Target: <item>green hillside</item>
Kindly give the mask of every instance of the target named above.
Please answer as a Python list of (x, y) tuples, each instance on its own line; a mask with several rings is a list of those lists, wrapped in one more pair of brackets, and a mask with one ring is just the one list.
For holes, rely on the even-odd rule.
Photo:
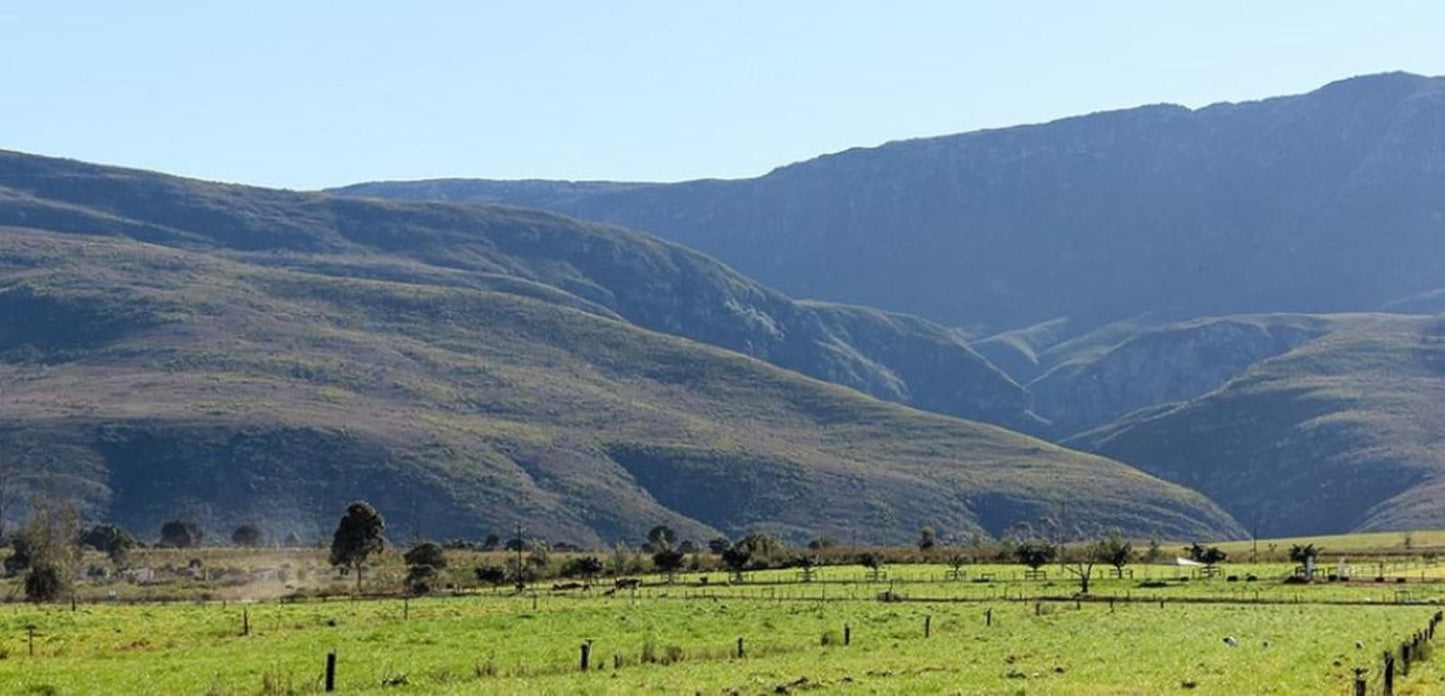
[(1248, 526), (1259, 525), (1265, 535), (1303, 535), (1356, 530), (1430, 528), (1445, 524), (1442, 477), (1445, 472), (1445, 401), (1445, 319), (1399, 315), (1351, 316), (1326, 335), (1256, 364), (1222, 386), (1196, 399), (1135, 412), (1107, 425), (1064, 442), (1112, 457), (1204, 492)]
[(504, 207), (365, 200), (211, 183), (141, 171), (0, 151), (0, 223), (55, 231), (111, 235), (172, 246), (226, 253), (250, 263), (296, 268), (324, 274), (496, 290), (565, 303), (606, 316), (619, 316), (637, 325), (710, 343), (883, 398), (947, 414), (1028, 430), (1038, 425), (1021, 386), (971, 349), (963, 338), (936, 324), (912, 317), (834, 305), (800, 303), (746, 278), (713, 259), (677, 245), (607, 225), (581, 222), (553, 214)]
[[(7, 216), (64, 228), (63, 232), (15, 226), (0, 231), (0, 455), (18, 464), (29, 487), (56, 490), (83, 499), (88, 517), (113, 519), (147, 534), (172, 516), (197, 518), (216, 535), (241, 521), (259, 521), (274, 533), (321, 534), (349, 499), (368, 498), (386, 513), (395, 536), (474, 536), (523, 524), (529, 533), (582, 544), (636, 538), (655, 523), (669, 523), (689, 538), (764, 528), (798, 540), (821, 534), (864, 541), (905, 541), (929, 524), (949, 536), (1002, 530), (1019, 521), (1038, 521), (1066, 501), (1072, 524), (1172, 537), (1237, 537), (1240, 525), (1202, 496), (1105, 459), (1074, 452), (1004, 430), (893, 405), (731, 352), (639, 327), (599, 302), (561, 289), (576, 267), (549, 266), (553, 285), (532, 270), (488, 275), (469, 268), (502, 258), (483, 251), (542, 228), (566, 241), (598, 228), (523, 212), (407, 205), (370, 230), (372, 248), (361, 248), (354, 226), (344, 235), (313, 234), (292, 215), (265, 213), (269, 193), (261, 191), (246, 209), (158, 192), (149, 204), (206, 209), (163, 225), (35, 199), (0, 206)], [(471, 247), (391, 255), (373, 249), (410, 242), (431, 228), (407, 224), (411, 212), (489, 224)], [(840, 327), (876, 320), (868, 310), (831, 308)], [(271, 242), (303, 250), (265, 251), (247, 235), (269, 230)], [(145, 198), (124, 187), (114, 194), (127, 206)], [(330, 203), (309, 195), (317, 220)], [(103, 236), (80, 233), (92, 223)]]

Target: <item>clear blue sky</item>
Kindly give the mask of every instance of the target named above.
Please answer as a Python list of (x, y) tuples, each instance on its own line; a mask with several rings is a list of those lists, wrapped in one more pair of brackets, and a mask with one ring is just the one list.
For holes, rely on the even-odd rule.
[(1340, 77), (1392, 70), (1445, 75), (1445, 2), (990, 2), (646, 2), (144, 2), (55, 2), (21, 0), (0, 4), (0, 148), (136, 166), (213, 179), (311, 189), (363, 180), (453, 176), (657, 180), (750, 176), (817, 154), (897, 139), (1040, 121), (1091, 111), (1159, 102), (1199, 105), (1305, 91)]

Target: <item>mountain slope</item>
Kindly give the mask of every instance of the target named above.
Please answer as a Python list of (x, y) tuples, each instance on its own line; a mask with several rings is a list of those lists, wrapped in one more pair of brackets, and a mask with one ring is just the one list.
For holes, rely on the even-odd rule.
[(668, 185), (489, 181), (381, 182), (342, 189), (355, 195), (521, 203), (653, 232), (715, 256), (789, 294), (911, 312), (977, 333), (1004, 331), (1067, 316), (1081, 329), (1150, 312), (1171, 320), (1244, 313), (1367, 311), (1438, 287), (1445, 268), (1445, 80), (1395, 73), (1344, 80), (1303, 95), (1197, 109), (1159, 105), (1071, 118), (1051, 123), (907, 141), (820, 157), (749, 180), (688, 182)]
[(669, 523), (690, 539), (763, 527), (796, 539), (856, 531), (860, 540), (902, 542), (926, 524), (954, 533), (998, 532), (1018, 520), (1037, 520), (1063, 499), (1080, 523), (1176, 536), (1230, 536), (1241, 529), (1204, 497), (1102, 458), (1064, 450), (1011, 432), (891, 405), (751, 359), (555, 302), (485, 289), (345, 277), (269, 266), (123, 239), (8, 227), (0, 230), (0, 453), (43, 481), (83, 498), (89, 512), (146, 532), (176, 515), (194, 516), (216, 533), (242, 521), (261, 521), (273, 532), (319, 536), (348, 499), (372, 499), (390, 519), (394, 535), (474, 536), (522, 522), (531, 533), (582, 544), (637, 538), (652, 524)]
[(1281, 354), (1357, 318), (1349, 315), (1245, 315), (1202, 319), (1156, 326), (1135, 326), (1129, 332), (1116, 323), (1053, 346), (1042, 354), (1046, 372), (1027, 384), (1036, 411), (1052, 422), (1052, 433), (1062, 436), (1093, 428), (1136, 410), (1192, 399), (1215, 389), (1261, 360)]
[[(662, 521), (693, 538), (764, 527), (798, 540), (816, 534), (855, 534), (863, 541), (903, 541), (927, 524), (954, 533), (997, 532), (1020, 520), (1037, 520), (1064, 499), (1080, 524), (1170, 535), (1223, 536), (1240, 533), (1239, 525), (1202, 496), (1102, 458), (1071, 452), (1012, 432), (892, 405), (672, 333), (737, 344), (773, 361), (806, 360), (838, 381), (875, 382), (924, 402), (1023, 413), (1021, 389), (961, 343), (960, 336), (923, 320), (854, 307), (793, 302), (696, 253), (622, 230), (536, 212), (475, 206), (374, 202), (216, 184), (11, 153), (0, 153), (0, 453), (18, 462), (33, 483), (79, 495), (91, 513), (144, 530), (180, 514), (217, 526), (262, 519), (275, 530), (320, 534), (346, 500), (367, 497), (388, 513), (398, 534), (473, 535), (521, 522), (536, 534), (588, 544), (636, 536)], [(1003, 386), (1001, 398), (978, 386), (988, 378)]]
[(1025, 429), (1037, 426), (1022, 387), (967, 346), (965, 339), (928, 321), (876, 312), (798, 303), (688, 249), (609, 226), (582, 223), (542, 212), (470, 206), (372, 202), (220, 184), (0, 151), (0, 223), (94, 234), (102, 233), (186, 248), (227, 250), (250, 261), (334, 274), (499, 290), (561, 302), (607, 316), (620, 316), (640, 326), (708, 342), (883, 398), (954, 415)]
[(1445, 525), (1445, 510), (1439, 504), (1445, 483), (1445, 426), (1438, 417), (1445, 409), (1445, 319), (1382, 315), (1345, 322), (1335, 331), (1259, 363), (1220, 388), (1192, 401), (1138, 412), (1065, 442), (1113, 457), (1208, 494), (1244, 523), (1271, 535), (1387, 528), (1421, 528)]

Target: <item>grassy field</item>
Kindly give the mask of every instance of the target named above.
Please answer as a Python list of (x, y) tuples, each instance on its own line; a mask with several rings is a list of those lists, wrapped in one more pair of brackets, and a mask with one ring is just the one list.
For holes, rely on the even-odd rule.
[[(92, 694), (168, 693), (271, 694), (319, 692), (326, 651), (337, 650), (340, 693), (786, 693), (790, 692), (1135, 694), (1344, 693), (1353, 667), (1374, 667), (1379, 654), (1427, 622), (1432, 606), (1339, 607), (1335, 606), (1147, 604), (1122, 605), (1051, 603), (884, 603), (873, 601), (747, 601), (736, 598), (668, 598), (651, 591), (639, 596), (537, 598), (497, 596), (291, 604), (176, 604), (161, 606), (10, 607), (0, 619), (0, 682), (7, 693)], [(1427, 662), (1398, 693), (1425, 694), (1445, 686), (1439, 668)], [(592, 639), (592, 671), (578, 672), (580, 645)], [(36, 626), (35, 655), (29, 656), (25, 628)], [(745, 658), (735, 656), (737, 638), (745, 638)], [(250, 634), (242, 636), (242, 612), (249, 614)]]
[[(326, 573), (320, 551), (199, 550), (140, 551), (136, 560), (158, 568), (200, 557), (207, 569), (288, 570), (287, 575), (235, 586), (204, 578), (151, 585), (86, 583), (79, 606), (0, 605), (0, 694), (279, 694), (319, 692), (326, 652), (336, 650), (340, 693), (539, 694), (667, 693), (1264, 694), (1344, 694), (1358, 666), (1377, 684), (1381, 654), (1427, 624), (1445, 587), (1411, 575), (1437, 569), (1425, 560), (1394, 560), (1387, 582), (1284, 584), (1290, 563), (1228, 564), (1222, 577), (1207, 579), (1188, 569), (1136, 564), (1132, 578), (1094, 580), (1090, 601), (1074, 602), (1073, 575), (1051, 564), (1045, 579), (1024, 581), (1020, 565), (971, 564), (957, 580), (940, 564), (891, 564), (877, 581), (865, 582), (859, 565), (822, 567), (805, 583), (796, 569), (757, 571), (736, 585), (719, 569), (678, 574), (672, 581), (646, 574), (639, 589), (614, 591), (609, 580), (589, 590), (554, 591), (549, 580), (518, 596), (509, 588), (477, 588), (465, 578), (473, 564), (501, 561), (501, 554), (454, 553), (450, 580), (462, 594), (408, 599), (315, 598), (316, 592), (346, 592), (348, 581)], [(1400, 683), (1399, 694), (1429, 694), (1445, 689), (1445, 671), (1429, 661)], [(367, 591), (396, 590), (400, 570), (392, 551), (372, 570)], [(580, 646), (592, 640), (589, 672), (579, 672)], [(164, 604), (142, 600), (180, 596), (188, 599)], [(745, 657), (736, 656), (738, 637), (744, 639)]]
[[(1445, 569), (1428, 550), (1443, 538), (1439, 532), (1414, 532), (1410, 557), (1392, 550), (1402, 535), (1356, 535), (1307, 540), (1329, 549), (1320, 564), (1322, 578), (1349, 558), (1351, 582), (1285, 583), (1295, 566), (1286, 562), (1226, 563), (1218, 577), (1203, 577), (1198, 569), (1135, 563), (1123, 579), (1096, 567), (1089, 597), (1076, 601), (1077, 579), (1066, 567), (1050, 563), (1041, 578), (1025, 579), (1023, 566), (994, 563), (967, 564), (958, 578), (943, 562), (885, 564), (876, 578), (857, 564), (827, 565), (805, 575), (797, 568), (755, 571), (737, 583), (708, 553), (697, 557), (704, 567), (673, 576), (626, 573), (642, 581), (637, 589), (615, 589), (610, 577), (586, 589), (558, 589), (565, 580), (540, 580), (519, 596), (509, 587), (478, 587), (472, 568), (506, 562), (506, 552), (452, 551), (435, 596), (403, 599), (401, 553), (390, 548), (370, 566), (362, 589), (371, 597), (351, 600), (352, 579), (335, 575), (321, 549), (144, 549), (134, 552), (129, 566), (155, 571), (153, 582), (91, 578), (79, 584), (77, 605), (0, 604), (0, 694), (284, 694), (320, 692), (326, 653), (337, 651), (339, 693), (539, 694), (670, 693), (741, 694), (803, 693), (1122, 694), (1345, 694), (1358, 666), (1378, 688), (1382, 654), (1423, 627), (1445, 602)], [(1422, 695), (1445, 690), (1445, 661), (1420, 663), (1396, 693)], [(1262, 556), (1274, 558), (1294, 540), (1261, 541)], [(18, 598), (18, 579), (0, 580), (0, 597)], [(579, 670), (581, 644), (591, 640), (589, 672)], [(642, 559), (599, 552), (608, 564)], [(877, 549), (876, 554), (908, 557), (917, 551)], [(104, 566), (104, 557), (91, 552), (82, 565)], [(552, 571), (568, 554), (554, 553)]]

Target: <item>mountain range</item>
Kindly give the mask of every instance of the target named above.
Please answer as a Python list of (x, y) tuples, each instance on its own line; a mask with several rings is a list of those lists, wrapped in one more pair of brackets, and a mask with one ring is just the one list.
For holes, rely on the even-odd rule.
[(363, 183), (331, 192), (347, 196), (516, 205), (622, 225), (693, 247), (812, 306), (839, 301), (907, 313), (959, 339), (1022, 389), (1026, 415), (1008, 423), (978, 411), (952, 411), (1098, 453), (1207, 494), (1246, 526), (1273, 535), (1445, 524), (1445, 506), (1432, 505), (1445, 465), (1442, 437), (1430, 420), (1445, 407), (1438, 389), (1438, 319), (1445, 297), (1445, 78), (1391, 73), (1343, 79), (1306, 94), (1197, 108), (1157, 104), (1030, 125), (860, 147), (779, 168), (759, 178), (673, 183), (450, 180)]
[(666, 522), (688, 539), (766, 529), (798, 542), (825, 534), (865, 542), (902, 542), (931, 525), (949, 538), (991, 534), (1066, 513), (1069, 526), (1180, 538), (1237, 536), (1243, 527), (1205, 496), (1117, 462), (946, 413), (1007, 423), (1036, 424), (1023, 389), (951, 330), (922, 319), (852, 306), (793, 301), (692, 250), (616, 227), (509, 207), (367, 200), (211, 183), (5, 151), (0, 154), (0, 456), (16, 464), (30, 485), (82, 499), (87, 517), (114, 520), (145, 534), (169, 518), (193, 518), (215, 533), (242, 522), (260, 522), (272, 533), (320, 537), (348, 500), (365, 497), (384, 511), (396, 535), (473, 538), (522, 524), (528, 533), (587, 546), (639, 538), (653, 525)]
[(1445, 80), (1398, 73), (1347, 79), (1303, 95), (1193, 109), (1158, 105), (1033, 125), (865, 147), (783, 167), (757, 179), (673, 184), (462, 180), (367, 183), (328, 192), (265, 190), (0, 150), (0, 458), (17, 466), (26, 492), (57, 491), (81, 501), (86, 514), (147, 532), (172, 517), (196, 519), (214, 531), (246, 521), (316, 539), (350, 499), (371, 499), (401, 536), (472, 537), (524, 525), (530, 534), (589, 546), (637, 538), (660, 522), (695, 540), (764, 529), (798, 542), (822, 536), (899, 544), (931, 525), (947, 539), (1004, 534), (1022, 523), (1181, 540), (1444, 525), (1445, 387)]

